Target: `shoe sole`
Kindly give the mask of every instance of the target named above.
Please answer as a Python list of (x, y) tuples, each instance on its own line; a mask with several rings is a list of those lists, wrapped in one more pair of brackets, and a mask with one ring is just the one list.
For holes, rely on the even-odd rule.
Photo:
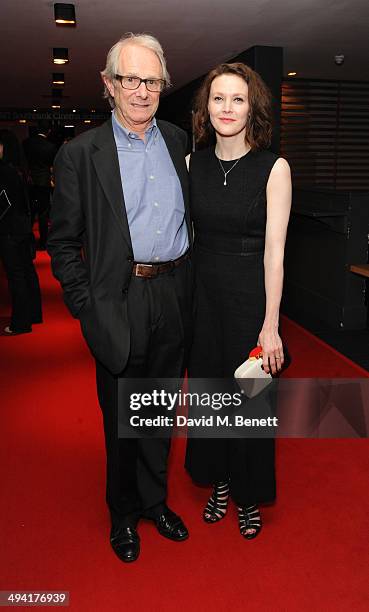
[(139, 555), (136, 557), (129, 559), (124, 559), (120, 557), (117, 555), (120, 560), (125, 563), (131, 563), (136, 561), (139, 557)]
[(32, 333), (32, 328), (31, 330), (21, 331), (10, 331), (12, 332), (6, 331), (4, 329), (2, 333), (3, 336), (8, 336), (8, 337), (20, 335), (30, 333)]
[(189, 538), (189, 534), (187, 534), (181, 537), (173, 537), (166, 533), (165, 533), (158, 528), (158, 530), (159, 534), (168, 539), (172, 541), (178, 542), (183, 541)]
[(122, 557), (112, 548), (113, 551), (117, 558), (119, 558), (119, 560), (125, 563), (131, 563), (135, 561), (139, 558), (140, 553), (140, 549), (138, 552), (137, 556), (127, 559)]

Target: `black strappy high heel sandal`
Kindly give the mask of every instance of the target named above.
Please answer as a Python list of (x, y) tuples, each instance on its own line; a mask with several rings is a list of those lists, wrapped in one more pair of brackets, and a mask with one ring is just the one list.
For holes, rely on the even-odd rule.
[(229, 480), (224, 482), (219, 482), (214, 484), (213, 492), (211, 496), (208, 501), (206, 508), (204, 509), (203, 516), (204, 521), (208, 523), (214, 523), (220, 521), (226, 515), (229, 496), (230, 491), (229, 484)]
[[(260, 513), (259, 508), (255, 505), (247, 507), (238, 507), (239, 528), (242, 536), (247, 539), (253, 539), (258, 535), (261, 530), (262, 526), (262, 522)], [(250, 533), (246, 532), (251, 529), (255, 530)]]

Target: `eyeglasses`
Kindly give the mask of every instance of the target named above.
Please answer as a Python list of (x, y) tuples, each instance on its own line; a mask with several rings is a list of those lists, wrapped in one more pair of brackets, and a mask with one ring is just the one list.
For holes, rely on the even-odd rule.
[(139, 77), (135, 76), (128, 76), (116, 74), (114, 76), (115, 79), (119, 80), (123, 88), (131, 90), (135, 90), (140, 87), (141, 83), (145, 83), (147, 90), (153, 92), (160, 92), (164, 89), (165, 82), (163, 79), (149, 78), (143, 79)]

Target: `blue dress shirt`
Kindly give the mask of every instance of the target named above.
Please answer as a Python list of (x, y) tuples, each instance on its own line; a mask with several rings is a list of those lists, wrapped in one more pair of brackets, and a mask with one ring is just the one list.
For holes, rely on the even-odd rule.
[(145, 142), (135, 133), (123, 127), (112, 112), (112, 121), (114, 136), (117, 148), (124, 198), (135, 262), (162, 262), (176, 259), (185, 253), (188, 248), (188, 235), (185, 217), (184, 201), (180, 182), (164, 140), (157, 126), (155, 118), (145, 134)]

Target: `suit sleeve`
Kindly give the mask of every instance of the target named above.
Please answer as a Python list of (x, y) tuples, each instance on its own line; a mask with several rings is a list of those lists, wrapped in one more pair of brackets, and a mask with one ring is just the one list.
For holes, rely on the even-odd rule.
[(78, 175), (68, 151), (68, 144), (61, 148), (54, 162), (55, 178), (55, 188), (52, 200), (51, 213), (50, 217), (51, 223), (47, 247), (51, 257), (52, 269), (55, 277), (60, 281), (64, 294), (64, 300), (72, 315), (77, 318), (80, 311), (89, 299), (89, 279), (86, 264), (82, 256), (85, 228), (85, 222), (80, 193)]

